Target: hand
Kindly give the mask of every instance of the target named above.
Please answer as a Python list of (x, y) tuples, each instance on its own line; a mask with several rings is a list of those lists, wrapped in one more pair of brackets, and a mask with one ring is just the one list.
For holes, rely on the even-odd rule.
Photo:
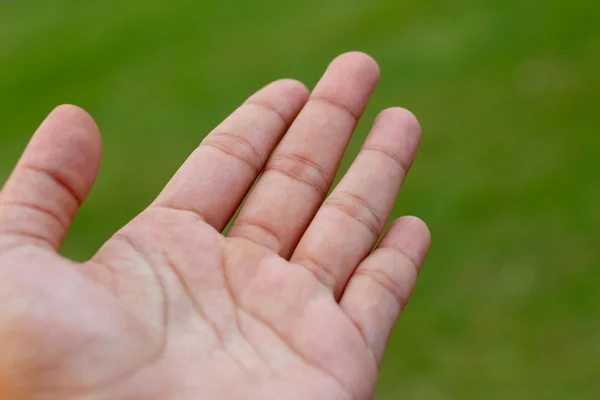
[[(301, 83), (289, 80), (275, 81), (252, 96), (203, 141), (151, 205), (110, 239), (89, 262), (75, 263), (56, 254), (72, 220), (94, 182), (100, 159), (101, 138), (93, 119), (73, 105), (55, 109), (37, 131), (0, 195), (0, 362), (14, 390), (29, 399), (367, 399), (372, 396), (378, 369), (389, 335), (412, 290), (430, 242), (427, 226), (415, 217), (404, 217), (394, 222), (373, 253), (420, 140), (420, 127), (411, 113), (397, 107), (380, 113), (357, 159), (336, 189), (325, 199), (350, 136), (379, 79), (378, 67), (369, 56), (350, 52), (334, 60), (311, 95)], [(261, 175), (226, 236), (221, 233), (260, 173)]]

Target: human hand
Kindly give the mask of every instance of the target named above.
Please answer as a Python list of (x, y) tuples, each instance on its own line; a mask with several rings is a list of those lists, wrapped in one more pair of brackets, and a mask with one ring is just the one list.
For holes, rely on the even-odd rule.
[[(381, 112), (357, 159), (336, 189), (325, 199), (351, 135), (380, 77), (376, 63), (363, 53), (348, 53), (334, 60), (309, 98), (307, 88), (293, 80), (276, 81), (256, 93), (213, 131), (191, 155), (153, 203), (111, 238), (89, 262), (76, 263), (56, 254), (77, 211), (94, 182), (100, 159), (101, 137), (94, 122), (84, 111), (72, 106), (60, 106), (42, 123), (0, 195), (0, 365), (7, 366), (12, 387), (28, 399), (367, 399), (372, 397), (378, 370), (390, 332), (411, 293), (430, 241), (428, 229), (417, 217), (403, 217), (393, 223), (375, 251), (371, 252), (382, 232), (420, 141), (420, 128), (412, 113), (396, 108)], [(226, 236), (221, 233), (261, 172), (261, 176)]]

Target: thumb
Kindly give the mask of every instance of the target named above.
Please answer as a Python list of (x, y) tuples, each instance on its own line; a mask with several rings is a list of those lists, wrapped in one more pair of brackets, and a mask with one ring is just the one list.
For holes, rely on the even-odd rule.
[(30, 243), (45, 245), (57, 250), (60, 246), (81, 204), (88, 194), (95, 180), (99, 168), (101, 149), (101, 137), (95, 122), (86, 112), (76, 106), (64, 105), (57, 108), (49, 115), (36, 132), (19, 162), (0, 193), (0, 248)]

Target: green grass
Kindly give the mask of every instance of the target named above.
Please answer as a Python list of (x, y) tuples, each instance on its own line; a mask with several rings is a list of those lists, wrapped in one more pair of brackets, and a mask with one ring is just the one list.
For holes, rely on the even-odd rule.
[(587, 0), (462, 0), (450, 1), (354, 0), (285, 2), (273, 0), (258, 2), (223, 0), (219, 2), (138, 0), (36, 1), (0, 1), (0, 182), (7, 176), (32, 131), (54, 105), (68, 102), (83, 106), (95, 116), (104, 134), (105, 152), (99, 180), (76, 223), (63, 251), (79, 259), (90, 255), (114, 231), (146, 205), (205, 134), (255, 89), (278, 77), (296, 77), (312, 87), (331, 58), (346, 50), (364, 50), (379, 60), (383, 80), (354, 137), (343, 165), (345, 169), (356, 152), (378, 110), (391, 105), (407, 106), (420, 117), (425, 133), (420, 153), (393, 215), (417, 214), (429, 223), (435, 241), (414, 297), (395, 332), (383, 366), (377, 399), (600, 399), (600, 245), (600, 111), (600, 3)]

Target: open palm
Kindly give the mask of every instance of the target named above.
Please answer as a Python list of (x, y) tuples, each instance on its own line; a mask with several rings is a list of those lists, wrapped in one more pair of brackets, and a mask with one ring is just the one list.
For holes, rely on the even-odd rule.
[[(396, 108), (382, 111), (353, 166), (328, 198), (329, 189), (351, 135), (380, 77), (376, 62), (362, 53), (348, 53), (334, 60), (311, 95), (301, 83), (289, 80), (275, 81), (252, 96), (204, 140), (151, 205), (110, 239), (88, 263), (74, 263), (56, 253), (72, 220), (94, 182), (100, 159), (100, 136), (94, 122), (84, 111), (72, 106), (60, 106), (44, 121), (0, 194), (0, 363), (14, 393), (34, 399), (369, 399), (373, 394), (378, 368), (390, 332), (409, 297), (429, 244), (429, 231), (419, 219), (407, 216), (394, 222), (374, 251), (420, 140), (420, 127), (410, 112)], [(241, 203), (245, 202), (226, 236), (222, 232)]]

